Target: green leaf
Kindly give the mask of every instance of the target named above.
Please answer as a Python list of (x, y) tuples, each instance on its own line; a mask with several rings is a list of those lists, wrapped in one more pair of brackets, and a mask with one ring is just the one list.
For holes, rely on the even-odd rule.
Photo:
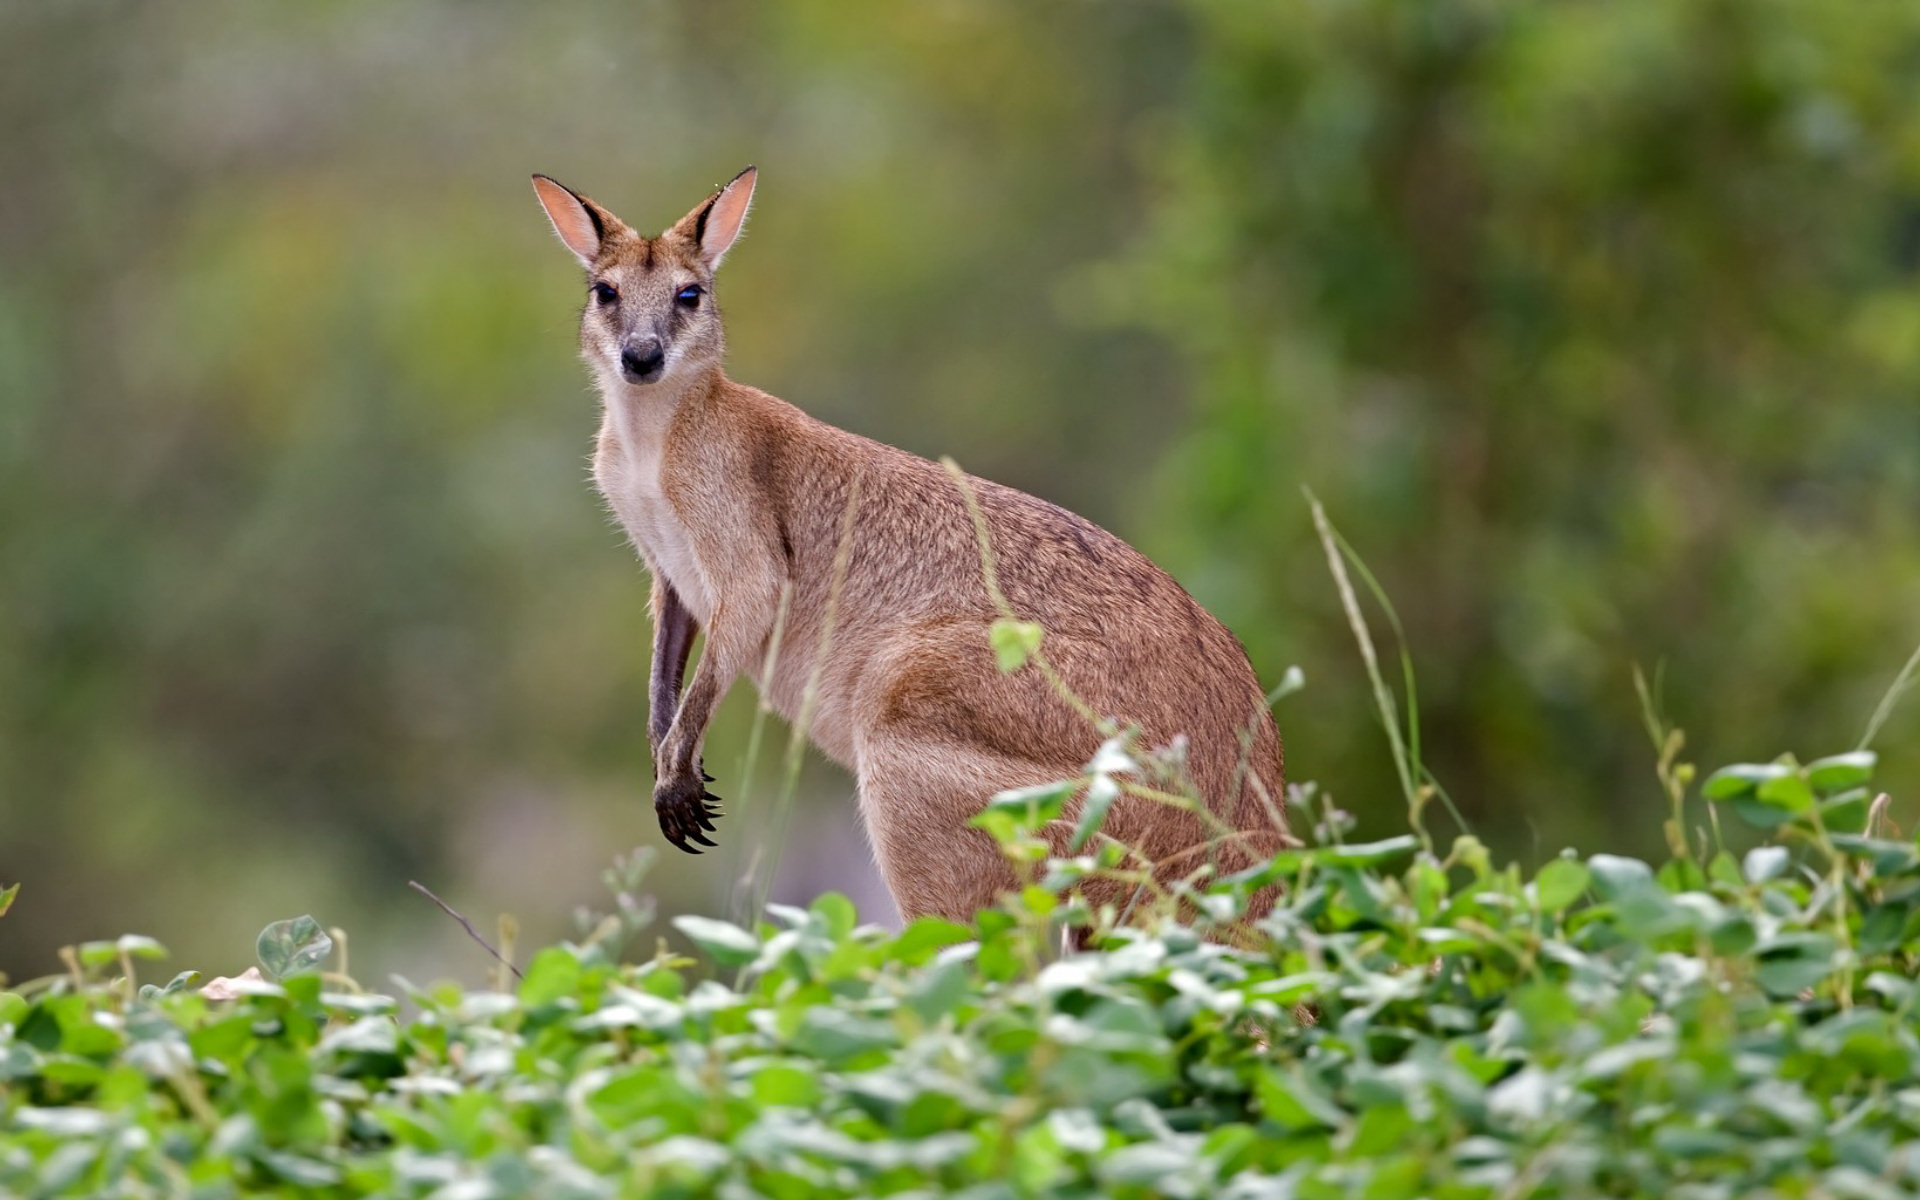
[(1779, 998), (1793, 997), (1816, 986), (1830, 974), (1833, 968), (1830, 963), (1816, 958), (1799, 956), (1785, 956), (1762, 960), (1755, 973), (1756, 979), (1769, 994)]
[(1601, 898), (1610, 901), (1657, 887), (1652, 869), (1644, 861), (1607, 854), (1594, 854), (1588, 861), (1594, 887)]
[(1798, 772), (1788, 772), (1761, 784), (1755, 794), (1755, 798), (1760, 802), (1793, 814), (1799, 815), (1811, 812), (1815, 805), (1815, 798), (1805, 776)]
[(1860, 949), (1868, 953), (1884, 954), (1898, 950), (1905, 936), (1905, 931), (1913, 911), (1904, 905), (1883, 905), (1868, 912), (1862, 922), (1858, 940)]
[(135, 958), (150, 959), (165, 959), (168, 955), (166, 949), (155, 939), (141, 935), (127, 934), (117, 939), (115, 945), (118, 952)]
[(20, 884), (17, 883), (4, 888), (0, 888), (0, 916), (4, 916), (11, 907), (20, 889)]
[(1840, 833), (1832, 836), (1833, 845), (1844, 853), (1871, 861), (1875, 873), (1884, 876), (1905, 873), (1920, 865), (1920, 848), (1907, 841), (1893, 841)]
[(1060, 816), (1065, 804), (1080, 788), (1080, 781), (1076, 779), (1007, 790), (994, 795), (973, 822), (976, 826), (983, 825), (982, 817), (997, 816), (1009, 821), (1019, 830), (1033, 832)]
[(322, 1188), (340, 1182), (341, 1176), (339, 1168), (319, 1159), (286, 1152), (262, 1149), (254, 1156), (261, 1165), (284, 1181), (303, 1188)]
[(1467, 868), (1478, 878), (1484, 880), (1491, 871), (1491, 854), (1487, 847), (1476, 837), (1470, 834), (1463, 834), (1455, 838), (1448, 856), (1449, 860)]
[(1337, 1128), (1345, 1122), (1345, 1114), (1309, 1076), (1297, 1070), (1290, 1072), (1285, 1079), (1275, 1070), (1262, 1070), (1255, 1078), (1255, 1092), (1261, 1110), (1267, 1118), (1292, 1131), (1315, 1128)]
[(1745, 881), (1741, 868), (1727, 850), (1720, 850), (1708, 864), (1708, 875), (1713, 881), (1736, 887)]
[(845, 939), (857, 924), (857, 911), (853, 902), (841, 893), (829, 891), (818, 896), (810, 907), (810, 911), (824, 923), (828, 936), (838, 941)]
[(1756, 948), (1759, 964), (1754, 975), (1762, 987), (1775, 997), (1791, 997), (1816, 986), (1839, 967), (1839, 945), (1831, 935), (1810, 932), (1785, 933), (1768, 939)]
[(170, 982), (163, 987), (152, 985), (143, 985), (140, 991), (142, 998), (151, 998), (179, 994), (192, 984), (200, 980), (202, 973), (194, 970), (187, 970), (178, 973)]
[(1722, 768), (1710, 775), (1701, 788), (1702, 795), (1709, 800), (1725, 800), (1747, 795), (1766, 783), (1792, 773), (1792, 767), (1777, 763), (1762, 764), (1734, 764)]
[(902, 931), (888, 952), (890, 957), (912, 965), (923, 963), (936, 950), (973, 940), (973, 931), (968, 927), (944, 918), (927, 916), (916, 919)]
[(815, 1073), (798, 1065), (777, 1063), (762, 1068), (754, 1073), (751, 1080), (751, 1090), (755, 1102), (764, 1107), (812, 1108), (818, 1103), (821, 1093), (820, 1083)]
[(1535, 900), (1543, 912), (1554, 913), (1563, 910), (1585, 893), (1591, 883), (1591, 874), (1586, 866), (1572, 859), (1557, 859), (1543, 866), (1534, 880)]
[(539, 951), (529, 964), (518, 991), (521, 1002), (529, 1007), (536, 1007), (554, 1002), (577, 991), (582, 971), (579, 959), (566, 948), (551, 945)]
[(989, 631), (989, 638), (999, 670), (1004, 673), (1011, 673), (1022, 668), (1039, 649), (1043, 638), (1043, 628), (1035, 623), (1006, 618), (994, 620)]
[(830, 1063), (839, 1064), (870, 1051), (892, 1046), (899, 1040), (891, 1023), (854, 1014), (838, 1008), (816, 1007), (807, 1009), (792, 1039), (793, 1048), (798, 1052)]
[(955, 1009), (967, 996), (969, 983), (968, 972), (965, 963), (954, 961), (943, 961), (930, 966), (917, 977), (905, 998), (905, 1004), (924, 1021), (931, 1023)]
[(1869, 791), (1863, 788), (1852, 788), (1820, 803), (1821, 822), (1830, 833), (1859, 834), (1864, 833), (1868, 821), (1869, 807)]
[(1742, 872), (1746, 881), (1753, 884), (1763, 883), (1779, 876), (1788, 865), (1791, 856), (1785, 847), (1769, 845), (1755, 848), (1747, 853), (1742, 864)]
[(1732, 913), (1711, 926), (1708, 932), (1709, 942), (1715, 952), (1722, 955), (1733, 956), (1748, 954), (1757, 941), (1757, 932), (1751, 919), (1741, 913)]
[(1416, 851), (1420, 845), (1418, 838), (1410, 833), (1369, 843), (1330, 846), (1313, 853), (1314, 860), (1323, 865), (1351, 867), (1383, 867)]
[(1111, 1189), (1141, 1189), (1153, 1194), (1165, 1194), (1162, 1182), (1192, 1170), (1193, 1158), (1190, 1151), (1177, 1145), (1153, 1141), (1146, 1141), (1123, 1146), (1101, 1158), (1098, 1164), (1097, 1177), (1102, 1184)]
[(1406, 1107), (1400, 1104), (1384, 1105), (1372, 1106), (1363, 1112), (1348, 1141), (1346, 1153), (1362, 1159), (1372, 1158), (1387, 1154), (1400, 1147), (1413, 1126), (1413, 1119)]
[(1698, 864), (1690, 859), (1676, 858), (1664, 863), (1656, 874), (1657, 880), (1666, 891), (1673, 893), (1701, 890), (1707, 886), (1707, 876)]
[(118, 953), (114, 943), (110, 941), (90, 941), (79, 944), (76, 952), (77, 958), (83, 966), (94, 967), (116, 962), (118, 958)]
[(1076, 823), (1068, 848), (1069, 854), (1078, 854), (1103, 823), (1114, 802), (1121, 793), (1119, 785), (1105, 774), (1095, 778), (1088, 786), (1081, 813)]
[(738, 966), (753, 961), (759, 954), (762, 945), (753, 934), (728, 922), (695, 915), (682, 915), (673, 918), (673, 925), (718, 963), (724, 966)]
[(303, 915), (296, 918), (274, 922), (263, 929), (256, 940), (256, 953), (265, 975), (276, 980), (314, 970), (332, 953), (334, 943), (311, 915)]
[(1759, 799), (1754, 795), (1749, 794), (1733, 798), (1730, 802), (1736, 814), (1747, 824), (1762, 830), (1775, 830), (1794, 821), (1794, 814), (1786, 809)]
[(1430, 856), (1423, 855), (1407, 875), (1408, 886), (1420, 917), (1423, 922), (1432, 920), (1439, 911), (1441, 903), (1447, 898), (1450, 889), (1446, 874)]
[(1820, 759), (1807, 765), (1805, 771), (1808, 782), (1818, 791), (1830, 793), (1864, 785), (1871, 781), (1877, 761), (1877, 754), (1870, 750), (1857, 750)]

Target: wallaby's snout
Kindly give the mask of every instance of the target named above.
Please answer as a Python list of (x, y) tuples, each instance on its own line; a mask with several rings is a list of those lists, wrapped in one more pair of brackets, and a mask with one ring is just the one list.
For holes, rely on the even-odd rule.
[(622, 375), (630, 383), (650, 383), (659, 380), (663, 373), (665, 361), (665, 347), (658, 337), (649, 335), (629, 337), (624, 343), (621, 350), (620, 363)]

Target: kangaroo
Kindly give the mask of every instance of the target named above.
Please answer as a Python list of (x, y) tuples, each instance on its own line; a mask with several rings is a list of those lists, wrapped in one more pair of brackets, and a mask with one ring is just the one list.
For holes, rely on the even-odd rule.
[[(933, 914), (965, 922), (1019, 881), (990, 836), (968, 823), (998, 790), (1076, 777), (1101, 743), (1100, 731), (1037, 670), (999, 671), (988, 636), (999, 611), (985, 581), (974, 515), (955, 477), (935, 463), (818, 421), (777, 397), (727, 378), (715, 274), (746, 222), (757, 176), (750, 166), (656, 238), (641, 235), (589, 198), (539, 174), (532, 183), (555, 232), (588, 273), (579, 345), (604, 403), (593, 468), (597, 486), (651, 573), (654, 634), (648, 733), (655, 764), (654, 808), (667, 841), (697, 855), (721, 813), (702, 763), (703, 734), (722, 695), (744, 673), (788, 722), (811, 705), (807, 734), (826, 755), (852, 771), (872, 854), (905, 920)], [(1184, 736), (1190, 781), (1224, 825), (1132, 793), (1117, 799), (1100, 828), (1173, 879), (1211, 860), (1219, 870), (1241, 870), (1285, 845), (1280, 737), (1242, 645), (1170, 577), (1115, 535), (1062, 508), (1011, 488), (968, 477), (1009, 606), (1044, 629), (1044, 655), (1062, 682), (1096, 712), (1136, 725), (1149, 746)], [(1125, 904), (1133, 884), (1090, 878), (1080, 888), (1090, 903)], [(1046, 831), (1057, 854), (1066, 852), (1071, 822), (1057, 821)], [(706, 645), (682, 692), (691, 645), (703, 630)]]

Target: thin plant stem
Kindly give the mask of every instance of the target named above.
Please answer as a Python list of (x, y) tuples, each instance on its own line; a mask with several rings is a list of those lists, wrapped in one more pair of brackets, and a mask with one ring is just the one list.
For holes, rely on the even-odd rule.
[(1405, 724), (1408, 758), (1415, 780), (1422, 779), (1427, 773), (1423, 764), (1416, 678), (1404, 628), (1388, 595), (1357, 551), (1338, 531), (1329, 525), (1344, 557), (1359, 576), (1387, 619), (1397, 645), (1407, 709)]
[[(1379, 717), (1387, 735), (1395, 768), (1410, 811), (1417, 812), (1420, 802), (1413, 762), (1400, 728), (1397, 704), (1384, 679), (1373, 640), (1347, 571), (1340, 541), (1316, 496), (1307, 489), (1311, 511), (1342, 605), (1359, 648), (1376, 703)], [(1433, 849), (1430, 836), (1416, 821), (1414, 828), (1430, 853)]]
[(1656, 774), (1667, 797), (1670, 811), (1663, 829), (1670, 851), (1677, 860), (1694, 861), (1693, 849), (1686, 835), (1684, 807), (1691, 768), (1677, 760), (1685, 742), (1684, 732), (1666, 722), (1659, 701), (1662, 690), (1663, 667), (1656, 667), (1653, 685), (1649, 685), (1644, 674), (1636, 663), (1632, 675), (1645, 726), (1656, 751)]
[[(761, 683), (741, 770), (742, 792), (750, 794), (755, 779), (766, 722), (773, 710), (770, 698), (770, 691), (784, 641), (793, 593), (791, 580), (783, 582), (760, 679)], [(735, 887), (730, 917), (735, 923), (751, 928), (757, 925), (760, 913), (752, 904), (760, 868), (769, 850), (764, 833), (743, 844), (745, 866), (739, 866), (740, 855), (736, 855)], [(744, 851), (746, 844), (751, 844), (750, 854)]]
[[(1020, 619), (998, 584), (989, 528), (971, 483), (954, 459), (945, 455), (940, 462), (953, 479), (972, 520), (981, 557), (983, 581), (989, 597), (1002, 619), (1013, 621)], [(1094, 725), (1104, 739), (1115, 736), (1120, 730), (1114, 721), (1100, 714), (1067, 685), (1040, 648), (1036, 648), (1028, 657), (1059, 696), (1082, 717)]]
[(1856, 749), (1861, 750), (1868, 749), (1891, 714), (1904, 693), (1920, 681), (1920, 646), (1916, 648), (1883, 696), (1872, 715)]
[(496, 932), (500, 948), (499, 967), (496, 971), (495, 989), (503, 992), (509, 990), (508, 972), (512, 967), (512, 960), (519, 931), (518, 921), (512, 914), (501, 913), (496, 921)]
[(852, 539), (864, 473), (856, 472), (850, 481), (819, 639), (805, 689), (791, 729), (784, 759), (782, 778), (769, 824), (770, 834), (766, 861), (759, 865), (753, 889), (751, 912), (755, 922), (764, 907), (777, 870), (789, 822), (795, 789), (813, 716), (817, 708), (820, 686), (838, 615), (839, 605), (851, 561)]
[(1405, 724), (1410, 764), (1422, 790), (1418, 807), (1423, 810), (1429, 798), (1428, 791), (1439, 799), (1460, 832), (1471, 833), (1471, 826), (1423, 758), (1416, 675), (1408, 639), (1396, 608), (1384, 588), (1355, 548), (1333, 527), (1333, 534), (1345, 558), (1357, 573), (1386, 617), (1395, 639), (1406, 698)]
[(524, 974), (483, 937), (478, 932), (468, 919), (423, 885), (416, 881), (409, 881), (409, 886), (427, 897), (462, 926), (472, 939), (484, 948), (494, 958), (512, 972), (515, 977), (524, 979)]

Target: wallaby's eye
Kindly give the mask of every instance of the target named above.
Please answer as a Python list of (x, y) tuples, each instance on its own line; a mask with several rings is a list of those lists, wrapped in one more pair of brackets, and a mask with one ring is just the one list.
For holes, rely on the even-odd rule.
[(699, 303), (704, 290), (698, 285), (689, 285), (679, 290), (675, 297), (676, 302), (680, 305), (687, 308), (696, 308)]
[(610, 305), (617, 301), (619, 292), (610, 284), (603, 282), (596, 282), (590, 286), (590, 292), (594, 300), (601, 305)]

